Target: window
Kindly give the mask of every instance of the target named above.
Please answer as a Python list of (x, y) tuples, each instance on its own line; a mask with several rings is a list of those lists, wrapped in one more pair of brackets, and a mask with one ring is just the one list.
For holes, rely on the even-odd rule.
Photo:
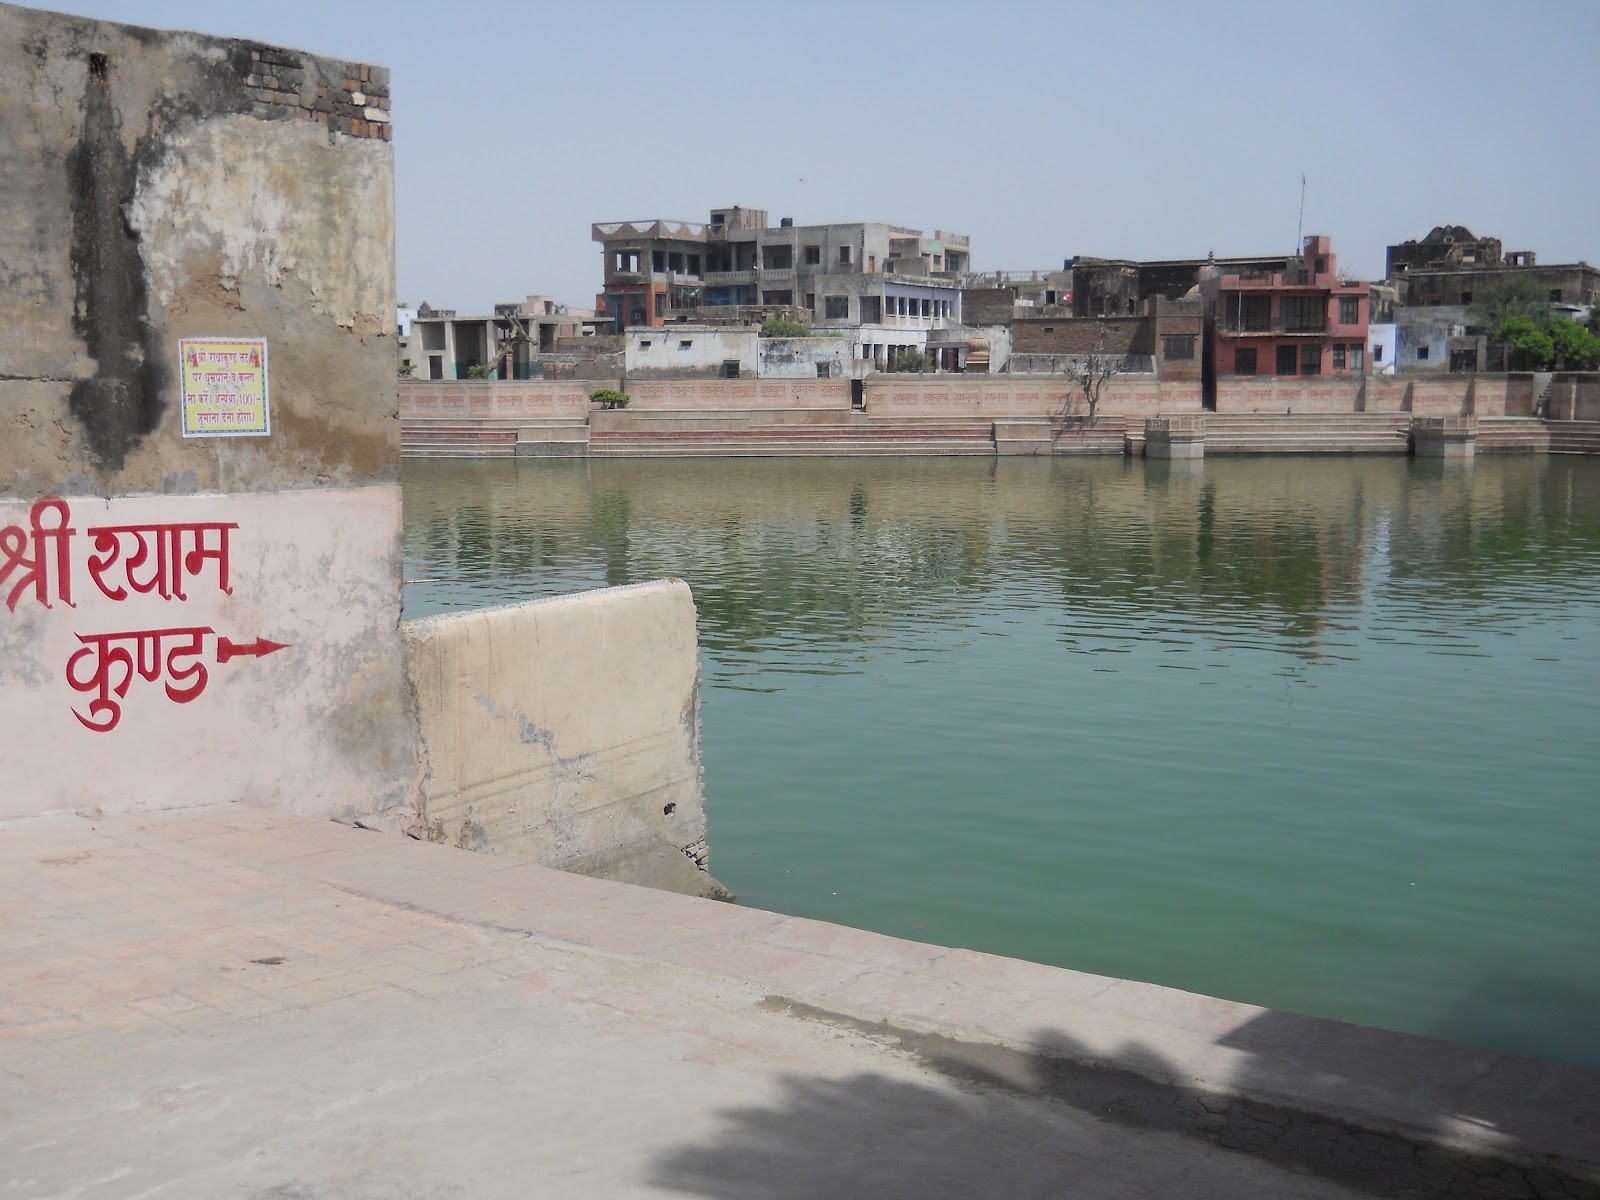
[(656, 272), (662, 272), (666, 270), (665, 257), (665, 253), (661, 251), (654, 251), (652, 254), (652, 270)]
[(1326, 259), (1323, 257), (1316, 257), (1314, 269), (1316, 274), (1323, 274), (1327, 272)]
[(1241, 347), (1234, 350), (1234, 374), (1244, 376), (1253, 376), (1257, 374), (1257, 350), (1253, 347)]
[(652, 341), (648, 339), (644, 339), (639, 342), (639, 347), (641, 351), (650, 349), (652, 345)]
[(674, 272), (682, 272), (684, 267), (684, 255), (679, 251), (678, 253), (669, 253), (668, 258), (668, 269)]
[(1461, 299), (1460, 303), (1463, 305), (1471, 305), (1473, 301), (1473, 292), (1464, 290), (1461, 294)]
[(787, 306), (793, 303), (793, 290), (784, 290), (765, 290), (762, 294), (762, 303), (771, 306)]
[(1276, 374), (1281, 375), (1293, 375), (1297, 373), (1298, 361), (1298, 348), (1293, 345), (1283, 345), (1276, 348)]
[(785, 270), (793, 267), (792, 247), (785, 245), (770, 245), (762, 248), (762, 264), (765, 269), (772, 270)]
[(832, 373), (830, 363), (824, 362), (816, 364), (816, 374), (818, 378), (830, 378)]
[(1562, 288), (1550, 289), (1549, 298), (1549, 303), (1561, 303), (1563, 295)]
[(896, 299), (895, 306), (897, 315), (902, 317), (908, 315), (908, 302), (906, 297), (902, 296)]
[(1383, 359), (1384, 348), (1382, 344), (1377, 344), (1373, 346), (1373, 358), (1375, 364), (1382, 363)]
[(816, 265), (820, 264), (821, 258), (821, 246), (811, 245), (804, 246), (804, 263), (808, 265)]
[(1358, 344), (1354, 344), (1349, 347), (1348, 361), (1350, 370), (1359, 371), (1363, 369), (1364, 361), (1364, 347)]
[(663, 316), (667, 307), (667, 297), (665, 293), (656, 293), (654, 299), (656, 316), (659, 317)]
[(1346, 347), (1343, 345), (1335, 345), (1332, 349), (1332, 368), (1337, 371), (1343, 371), (1346, 367)]
[(1340, 297), (1339, 302), (1339, 323), (1346, 326), (1359, 324), (1359, 297)]
[(846, 265), (850, 264), (852, 260), (851, 253), (851, 247), (847, 246), (841, 246), (838, 250), (838, 262), (842, 265)]
[(692, 339), (679, 340), (678, 347), (679, 351), (686, 351), (692, 348)]
[(860, 301), (860, 319), (863, 324), (871, 324), (882, 323), (882, 299), (878, 297), (862, 297)]
[(1314, 376), (1320, 374), (1321, 362), (1321, 345), (1309, 344), (1301, 347), (1300, 370), (1300, 375)]
[(931, 318), (932, 314), (932, 300), (928, 298), (924, 298), (921, 302), (921, 315), (925, 318)]
[(1321, 296), (1284, 296), (1280, 303), (1282, 327), (1285, 331), (1294, 332), (1320, 331), (1324, 328), (1325, 307)]
[(1425, 361), (1429, 359), (1429, 346), (1419, 346), (1416, 351), (1416, 358), (1420, 361)]
[(825, 296), (824, 301), (824, 309), (825, 319), (832, 320), (844, 320), (848, 319), (849, 300), (847, 296)]
[(1191, 335), (1164, 335), (1163, 340), (1163, 356), (1169, 360), (1190, 360), (1194, 359), (1195, 337)]
[(867, 273), (876, 273), (876, 255), (869, 255), (867, 262)]
[(723, 360), (721, 373), (723, 378), (736, 379), (740, 377), (740, 364), (738, 360)]
[(816, 297), (815, 293), (805, 293), (805, 307), (814, 312), (816, 308)]
[(701, 272), (701, 257), (695, 253), (688, 256), (688, 273), (694, 275), (699, 275)]
[(1271, 297), (1264, 295), (1241, 295), (1236, 297), (1232, 307), (1236, 328), (1241, 331), (1250, 332), (1267, 332), (1271, 326)]

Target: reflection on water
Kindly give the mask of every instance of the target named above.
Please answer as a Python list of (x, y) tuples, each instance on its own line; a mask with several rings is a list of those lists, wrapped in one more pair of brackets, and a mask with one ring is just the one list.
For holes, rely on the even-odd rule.
[(1596, 804), (1600, 570), (1600, 462), (1528, 456), (1457, 465), (1386, 459), (1214, 460), (1203, 463), (951, 459), (405, 463), (407, 608), (414, 615), (676, 574), (691, 583), (699, 610), (705, 681), (704, 739), (715, 872), (749, 903), (940, 943), (977, 948), (1321, 1014), (1600, 1063), (1600, 967), (1592, 950), (1600, 897), (1591, 880), (1600, 834)]

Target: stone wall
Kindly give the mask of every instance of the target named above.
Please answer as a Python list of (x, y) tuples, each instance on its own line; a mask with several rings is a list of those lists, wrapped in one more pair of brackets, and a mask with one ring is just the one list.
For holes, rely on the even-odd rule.
[(572, 422), (587, 420), (590, 393), (596, 389), (621, 387), (620, 378), (570, 381), (401, 381), (398, 388), (400, 418), (478, 419), (482, 418)]
[(1216, 384), (1216, 411), (1220, 413), (1414, 413), (1420, 415), (1473, 415), (1485, 417), (1527, 415), (1531, 408), (1531, 377), (1510, 375), (1465, 375), (1423, 376), (1385, 375), (1361, 377), (1262, 377), (1254, 379), (1223, 377)]
[(699, 696), (695, 609), (686, 583), (674, 580), (560, 597), (524, 605), (406, 622), (410, 678), (418, 698), (423, 765), (419, 815), (428, 839), (526, 859), (580, 873), (700, 895), (726, 894), (707, 873), (706, 825), (699, 753)]
[(772, 379), (641, 381), (628, 380), (626, 388), (632, 408), (643, 410), (765, 409), (823, 409), (848, 410), (850, 406), (850, 381), (846, 379)]
[[(1081, 388), (1060, 377), (929, 375), (898, 375), (869, 378), (864, 387), (866, 411), (873, 416), (1013, 418), (1037, 418), (1087, 415), (1087, 405)], [(1202, 405), (1199, 383), (1169, 383), (1150, 376), (1114, 376), (1107, 382), (1096, 415), (1154, 415), (1160, 412), (1200, 411)]]
[(400, 617), (401, 520), (394, 371), (393, 176), (384, 70), (248, 43), (97, 22), (0, 4), (0, 228), (4, 228), (0, 401), (8, 422), (0, 456), (0, 708), (8, 780), (0, 816), (64, 809), (111, 811), (244, 800), (322, 814), (405, 806), (416, 784), (415, 728), (406, 709)]
[(1551, 381), (1549, 415), (1554, 420), (1600, 421), (1600, 373), (1557, 373)]

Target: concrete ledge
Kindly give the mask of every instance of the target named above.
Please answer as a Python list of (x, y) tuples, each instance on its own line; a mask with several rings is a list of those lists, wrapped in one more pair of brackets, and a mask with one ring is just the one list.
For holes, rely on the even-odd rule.
[[(411, 842), (395, 835), (365, 836), (335, 825), (245, 814), (244, 819), (338, 851), (334, 854), (296, 852), (281, 863), (284, 871), (446, 918), (743, 981), (822, 1012), (974, 1044), (992, 1044), (1061, 1061), (1126, 1071), (1156, 1083), (1253, 1100), (1388, 1134), (1539, 1167), (1554, 1164), (1585, 1179), (1600, 1182), (1600, 1071), (1283, 1012), (1133, 981), (1103, 977), (965, 950), (926, 945), (821, 922), (655, 892)], [(261, 839), (254, 834), (208, 845), (240, 856), (258, 853)]]
[(699, 697), (695, 610), (687, 585), (671, 580), (546, 599), (527, 604), (404, 622), (408, 672), (417, 705), (422, 751), (419, 815), (426, 838), (606, 878), (708, 896), (727, 894), (704, 870), (708, 856), (699, 746)]
[(997, 421), (993, 423), (993, 440), (996, 453), (1000, 455), (1048, 455), (1053, 451), (1053, 431), (1049, 420), (1034, 421)]
[(1420, 458), (1471, 459), (1474, 455), (1477, 431), (1476, 421), (1470, 416), (1413, 417), (1410, 426), (1410, 438), (1413, 455)]
[[(1376, 1195), (1594, 1197), (1600, 1176), (1600, 1073), (1358, 1027), (637, 888), (316, 819), (231, 806), (110, 819), (55, 815), (0, 826), (0, 978), (13, 989), (1, 1035), (0, 1100), (11, 1077), (24, 1081), (0, 1147), (36, 1183), (124, 1165), (117, 1194), (187, 1179), (185, 1194), (266, 1194), (219, 1184), (250, 1155), (208, 1149), (220, 1139), (270, 1147), (277, 1180), (343, 1177), (355, 1153), (388, 1187), (421, 1119), (443, 1142), (468, 1135), (477, 1196), (528, 1195), (529, 1175), (488, 1175), (490, 1161), (525, 1163), (524, 1146), (539, 1146), (534, 1179), (584, 1177), (583, 1194), (659, 1194), (611, 1176), (669, 1095), (670, 1127), (650, 1134), (654, 1163), (696, 1161), (731, 1136), (740, 1155), (757, 1153), (756, 1179), (784, 1170), (785, 1188), (698, 1185), (689, 1194), (757, 1196), (1188, 1195), (1356, 1200)], [(898, 1116), (909, 1108), (958, 1146), (902, 1146)], [(976, 1174), (873, 1186), (926, 1163)], [(460, 1167), (437, 1167), (429, 1145), (422, 1194)], [(807, 1165), (839, 1154), (847, 1163), (832, 1181)], [(145, 1088), (162, 1103), (128, 1106)], [(997, 1162), (983, 1147), (1011, 1137)], [(193, 1095), (159, 1089), (199, 1080)], [(714, 1177), (745, 1177), (731, 1160)], [(115, 1143), (130, 1128), (139, 1147)]]
[(523, 426), (516, 431), (515, 457), (582, 457), (588, 453), (589, 429), (587, 424), (563, 427)]
[(1205, 419), (1198, 415), (1180, 415), (1149, 418), (1144, 423), (1143, 453), (1149, 458), (1183, 460), (1204, 458), (1205, 448)]

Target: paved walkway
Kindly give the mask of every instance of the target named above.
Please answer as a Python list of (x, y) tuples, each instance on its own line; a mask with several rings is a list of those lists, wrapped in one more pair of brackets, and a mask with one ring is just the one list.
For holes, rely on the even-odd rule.
[(1594, 1178), (1599, 1075), (1386, 1034), (597, 881), (323, 821), (232, 807), (105, 820), (57, 816), (0, 824), (0, 1197), (244, 1197), (285, 1200), (682, 1196), (771, 1200), (823, 1197), (1600, 1197), (1600, 1188), (1534, 1164), (1547, 1151)]

